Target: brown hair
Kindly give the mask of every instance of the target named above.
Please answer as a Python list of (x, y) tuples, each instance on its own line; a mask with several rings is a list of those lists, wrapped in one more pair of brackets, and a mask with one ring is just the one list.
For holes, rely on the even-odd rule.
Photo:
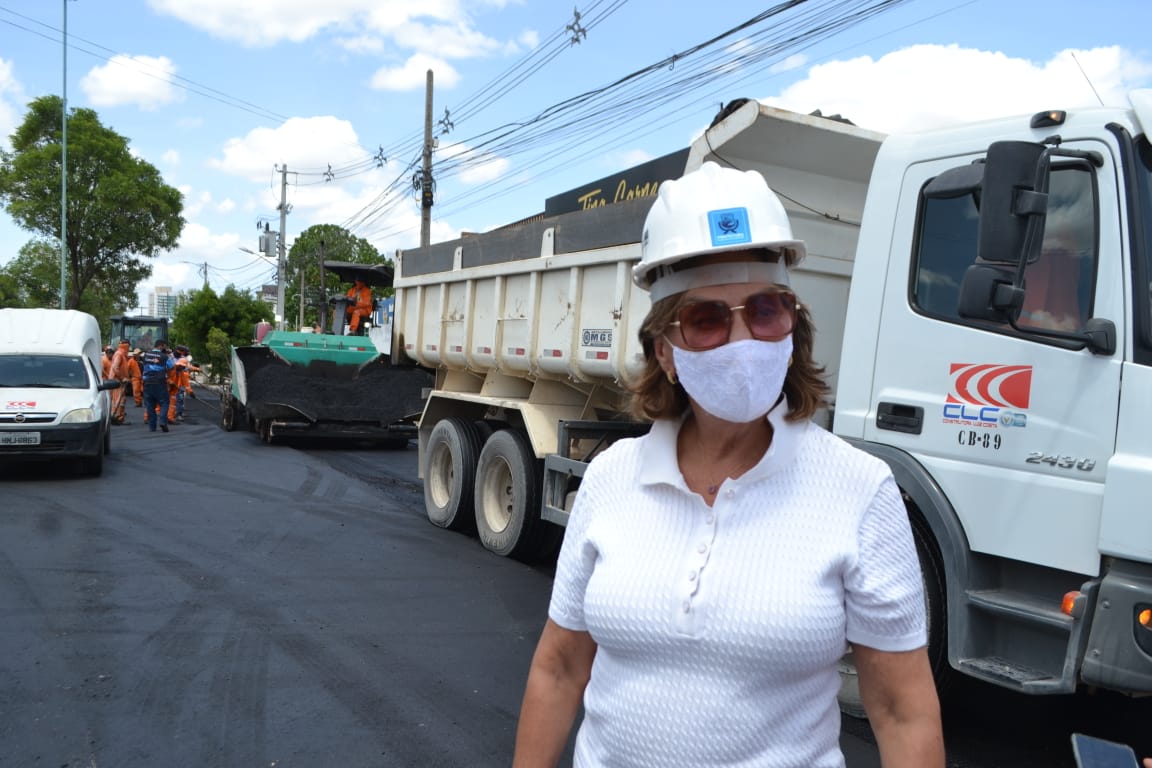
[[(630, 387), (632, 395), (631, 408), (634, 416), (647, 419), (678, 418), (690, 407), (689, 397), (681, 384), (669, 381), (655, 356), (654, 339), (663, 334), (676, 317), (682, 293), (656, 301), (642, 323), (638, 334), (645, 358), (645, 367), (641, 375)], [(806, 308), (799, 304), (797, 308), (797, 322), (792, 334), (793, 342), (792, 363), (787, 372), (783, 388), (790, 407), (786, 420), (794, 422), (811, 418), (820, 407), (826, 405), (830, 388), (824, 379), (824, 368), (816, 364), (812, 356), (815, 331), (811, 316)]]

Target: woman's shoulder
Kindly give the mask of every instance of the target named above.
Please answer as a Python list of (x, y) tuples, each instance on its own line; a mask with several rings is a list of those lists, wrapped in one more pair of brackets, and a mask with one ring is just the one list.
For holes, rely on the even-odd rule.
[(869, 478), (882, 479), (891, 474), (891, 470), (885, 462), (814, 423), (810, 422), (807, 426), (802, 450), (807, 461), (818, 466), (825, 466), (838, 472), (856, 477), (862, 480)]

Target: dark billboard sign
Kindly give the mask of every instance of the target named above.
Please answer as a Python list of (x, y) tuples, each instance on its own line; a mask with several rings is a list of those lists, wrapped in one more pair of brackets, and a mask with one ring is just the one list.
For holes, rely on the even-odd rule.
[(604, 206), (638, 198), (655, 196), (661, 183), (667, 180), (678, 178), (683, 175), (689, 151), (685, 148), (547, 199), (545, 210), (546, 217)]

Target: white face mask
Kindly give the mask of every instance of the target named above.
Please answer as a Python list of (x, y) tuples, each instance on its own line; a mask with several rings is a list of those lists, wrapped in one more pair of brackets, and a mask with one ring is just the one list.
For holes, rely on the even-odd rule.
[(672, 345), (677, 377), (691, 398), (707, 412), (720, 419), (736, 423), (747, 423), (764, 417), (779, 399), (791, 359), (793, 348), (792, 335), (776, 342), (747, 339), (732, 342), (706, 351), (690, 351)]

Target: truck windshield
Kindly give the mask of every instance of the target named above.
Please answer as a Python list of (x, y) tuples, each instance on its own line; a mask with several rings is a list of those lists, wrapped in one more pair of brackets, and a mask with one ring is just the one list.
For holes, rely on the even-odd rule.
[(90, 382), (82, 357), (50, 355), (0, 355), (0, 388), (53, 388), (86, 389)]
[(131, 348), (139, 348), (145, 352), (153, 348), (155, 341), (162, 339), (167, 340), (167, 326), (166, 321), (148, 321), (135, 318), (113, 318), (112, 325), (112, 343), (118, 342), (122, 339), (127, 339)]

